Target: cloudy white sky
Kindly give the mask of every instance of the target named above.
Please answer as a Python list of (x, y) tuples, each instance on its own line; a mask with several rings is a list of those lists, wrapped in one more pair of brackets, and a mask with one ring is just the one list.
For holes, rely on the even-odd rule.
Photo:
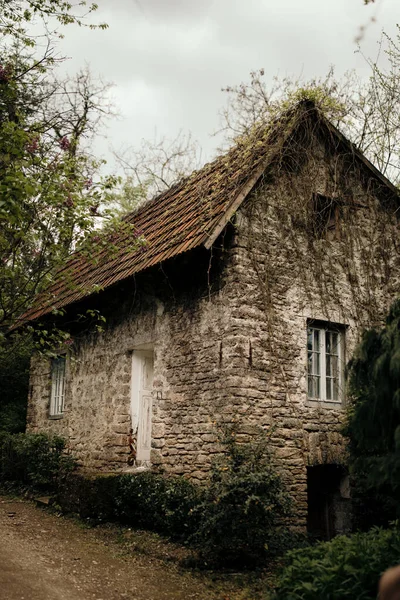
[(375, 4), (366, 7), (361, 0), (98, 0), (99, 9), (93, 19), (108, 22), (108, 31), (91, 31), (69, 26), (58, 50), (70, 57), (66, 67), (72, 73), (88, 62), (94, 74), (114, 83), (113, 95), (121, 117), (109, 123), (106, 138), (97, 147), (111, 159), (109, 148), (118, 149), (140, 144), (140, 140), (164, 136), (173, 137), (181, 130), (190, 130), (203, 147), (205, 159), (210, 158), (218, 142), (211, 134), (219, 127), (218, 111), (226, 100), (220, 88), (247, 80), (250, 71), (264, 67), (267, 81), (276, 74), (312, 77), (325, 74), (330, 65), (335, 65), (338, 74), (355, 67), (362, 76), (368, 76), (364, 59), (356, 51), (355, 39), (361, 25), (367, 25), (371, 16), (376, 16), (377, 22), (368, 25), (362, 41), (362, 49), (368, 55), (375, 55), (381, 29), (395, 37), (396, 23), (400, 22), (400, 0), (376, 0)]

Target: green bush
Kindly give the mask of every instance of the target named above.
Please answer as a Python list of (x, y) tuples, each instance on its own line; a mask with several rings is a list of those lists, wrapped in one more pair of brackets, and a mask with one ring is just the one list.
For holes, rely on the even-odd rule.
[(91, 476), (73, 472), (59, 479), (57, 488), (56, 503), (67, 513), (73, 513), (78, 514), (81, 518), (90, 520), (94, 522), (103, 522), (116, 520), (116, 513), (115, 509), (116, 499), (116, 490), (118, 479), (118, 475), (101, 475)]
[(377, 596), (377, 587), (380, 576), (384, 570), (400, 562), (400, 531), (396, 529), (385, 530), (378, 528), (374, 528), (366, 533), (359, 533), (348, 536), (339, 536), (328, 542), (319, 543), (315, 546), (304, 549), (291, 551), (287, 555), (286, 565), (278, 581), (278, 585), (273, 600), (319, 600), (323, 599), (336, 600), (375, 600)]
[(350, 473), (352, 478), (352, 490), (355, 524), (357, 528), (368, 529), (373, 525), (387, 526), (389, 522), (400, 517), (400, 321), (400, 299), (391, 306), (384, 328), (365, 331), (348, 368), (348, 389), (351, 400), (347, 408), (347, 420), (343, 433), (349, 440), (348, 448)]
[(58, 503), (65, 511), (78, 513), (81, 517), (99, 521), (114, 520), (130, 526), (153, 530), (176, 539), (186, 540), (196, 527), (195, 508), (199, 505), (202, 494), (201, 489), (183, 478), (164, 476), (147, 472), (132, 474), (119, 474), (108, 476), (87, 477), (77, 474), (70, 474), (59, 487), (58, 496)]
[(281, 553), (298, 541), (281, 522), (289, 513), (290, 501), (272, 460), (268, 435), (261, 434), (255, 442), (237, 443), (235, 434), (229, 431), (221, 441), (227, 450), (221, 460), (214, 464), (210, 486), (200, 487), (180, 477), (169, 477), (148, 472), (88, 478), (78, 474), (71, 474), (60, 487), (58, 503), (65, 510), (76, 512), (82, 517), (97, 520), (114, 520), (129, 526), (149, 529), (193, 545), (198, 549), (203, 563), (215, 566), (245, 566), (252, 567), (264, 562), (266, 558)]
[(33, 350), (31, 337), (23, 333), (14, 333), (5, 339), (0, 338), (0, 431), (7, 431), (11, 433), (16, 433), (25, 431), (26, 423), (26, 416), (29, 381), (30, 360)]
[(4, 432), (0, 432), (0, 481), (6, 481), (27, 486), (43, 491), (53, 491), (56, 487), (59, 477), (75, 468), (74, 460), (69, 456), (65, 454), (65, 442), (60, 436), (51, 436), (43, 433), (39, 434), (11, 434)]
[(139, 526), (157, 531), (175, 538), (186, 539), (195, 527), (195, 508), (199, 504), (202, 493), (199, 487), (182, 478), (174, 477), (166, 477), (149, 473), (142, 473), (134, 476), (126, 475), (119, 477), (116, 489), (116, 513), (118, 520), (127, 524)]
[(282, 524), (282, 519), (289, 514), (290, 500), (274, 464), (270, 449), (269, 437), (261, 431), (255, 441), (246, 443), (238, 443), (235, 431), (228, 428), (223, 434), (221, 442), (225, 448), (225, 455), (213, 465), (211, 482), (201, 505), (197, 507), (199, 525), (191, 540), (198, 548), (203, 559), (207, 563), (224, 566), (248, 566), (252, 567), (264, 562), (267, 557), (283, 551), (293, 540), (287, 529)]
[(197, 546), (203, 562), (217, 566), (254, 566), (265, 561), (266, 557), (280, 553), (293, 543), (293, 537), (281, 522), (288, 515), (290, 501), (271, 457), (268, 437), (262, 436), (253, 443), (237, 443), (235, 434), (231, 432), (221, 440), (226, 451), (222, 459), (214, 465), (210, 485), (204, 488), (194, 484), (181, 477), (169, 477), (148, 472), (90, 477), (73, 472), (75, 462), (64, 453), (65, 445), (63, 438), (41, 434), (16, 434), (0, 433), (0, 481), (10, 481), (43, 491), (57, 492), (57, 503), (64, 510), (94, 521), (117, 521), (127, 525), (148, 529)]

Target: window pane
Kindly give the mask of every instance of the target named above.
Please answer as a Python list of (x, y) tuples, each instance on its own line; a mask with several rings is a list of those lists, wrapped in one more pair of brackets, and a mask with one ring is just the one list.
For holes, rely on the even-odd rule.
[(313, 382), (313, 378), (314, 377), (310, 376), (308, 378), (308, 396), (310, 397), (314, 397)]
[(325, 334), (325, 341), (326, 347), (325, 345), (326, 351), (326, 352), (328, 355), (331, 351), (331, 333), (328, 331), (326, 331)]
[(310, 376), (308, 378), (308, 396), (311, 398), (320, 398), (320, 377)]
[(309, 328), (308, 327), (307, 334), (307, 349), (310, 351), (312, 351), (313, 347), (313, 330)]
[(334, 379), (332, 380), (333, 390), (332, 398), (334, 401), (338, 401), (339, 399), (339, 381), (338, 379)]
[(332, 399), (332, 395), (331, 390), (332, 380), (327, 378), (326, 381), (326, 398), (327, 400), (331, 400)]
[(320, 378), (318, 377), (314, 377), (314, 396), (312, 397), (319, 398), (320, 398)]
[(313, 355), (312, 352), (308, 352), (308, 374), (312, 374), (313, 372), (312, 366), (313, 362), (313, 358), (312, 360)]
[(330, 333), (331, 337), (331, 345), (332, 343), (331, 349), (331, 353), (337, 355), (338, 355), (339, 351), (339, 335), (336, 333), (332, 332)]
[(320, 354), (314, 353), (314, 374), (316, 375), (320, 375)]
[(318, 330), (313, 330), (314, 334), (314, 351), (319, 352), (320, 350), (320, 331)]
[(332, 355), (334, 356), (329, 357), (329, 359), (331, 366), (331, 372), (327, 374), (337, 378), (339, 377), (338, 356), (336, 355)]

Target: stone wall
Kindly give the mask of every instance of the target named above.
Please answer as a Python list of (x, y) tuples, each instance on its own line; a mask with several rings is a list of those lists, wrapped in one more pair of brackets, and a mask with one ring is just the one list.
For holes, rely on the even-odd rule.
[[(299, 521), (304, 523), (307, 515), (307, 466), (323, 464), (346, 464), (345, 442), (340, 433), (346, 401), (345, 396), (341, 405), (309, 400), (307, 396), (307, 323), (313, 320), (342, 324), (345, 337), (345, 361), (350, 360), (363, 328), (382, 323), (390, 305), (397, 296), (400, 266), (396, 243), (398, 229), (387, 215), (369, 182), (362, 184), (359, 177), (335, 157), (329, 163), (322, 148), (315, 150), (313, 164), (306, 165), (298, 175), (280, 173), (279, 180), (265, 181), (240, 210), (236, 224), (236, 235), (228, 286), (231, 326), (224, 341), (230, 361), (235, 367), (226, 384), (232, 403), (241, 414), (245, 433), (251, 425), (273, 426), (273, 442), (289, 487), (296, 500)], [(312, 228), (312, 216), (304, 207), (310, 203), (312, 189), (328, 196), (333, 193), (329, 183), (332, 171), (339, 172), (342, 166), (346, 174), (334, 192), (344, 200), (343, 213), (334, 230), (318, 235)]]
[(68, 366), (65, 410), (62, 419), (49, 419), (50, 385), (50, 360), (39, 356), (32, 357), (30, 396), (28, 411), (28, 430), (33, 431), (52, 431), (67, 437), (71, 450), (84, 468), (92, 470), (124, 470), (129, 453), (127, 439), (131, 423), (130, 391), (132, 350), (150, 345), (154, 346), (154, 379), (152, 431), (152, 463), (155, 468), (169, 473), (190, 475), (194, 479), (204, 479), (210, 466), (213, 454), (217, 451), (213, 424), (216, 418), (215, 409), (224, 384), (221, 365), (221, 347), (229, 316), (224, 290), (216, 290), (211, 296), (188, 298), (177, 293), (158, 291), (158, 297), (147, 297), (144, 309), (139, 292), (131, 292), (120, 305), (119, 322), (111, 324), (103, 334), (77, 336), (73, 345), (68, 351)]
[[(162, 273), (142, 276), (141, 283), (123, 292), (118, 288), (102, 296), (121, 302), (118, 319), (110, 324), (103, 334), (77, 336), (68, 358), (68, 382), (63, 419), (49, 419), (50, 365), (49, 360), (38, 357), (32, 359), (28, 428), (32, 431), (53, 431), (64, 435), (84, 468), (92, 470), (125, 470), (128, 453), (127, 438), (131, 420), (130, 402), (131, 354), (135, 348), (151, 344), (155, 349), (151, 463), (155, 470), (187, 476), (199, 482), (207, 478), (213, 457), (219, 450), (215, 430), (216, 423), (235, 419), (239, 422), (241, 439), (251, 436), (257, 427), (273, 428), (272, 440), (287, 484), (296, 501), (298, 524), (305, 524), (307, 508), (307, 465), (345, 462), (344, 443), (339, 432), (343, 417), (343, 406), (313, 402), (307, 399), (307, 365), (306, 334), (308, 318), (344, 324), (346, 328), (346, 359), (351, 356), (362, 327), (380, 320), (395, 295), (394, 277), (386, 277), (384, 260), (372, 256), (369, 261), (373, 274), (362, 267), (364, 248), (359, 243), (348, 255), (349, 239), (365, 240), (366, 244), (380, 233), (378, 223), (371, 228), (371, 216), (376, 211), (377, 201), (355, 177), (347, 177), (346, 190), (352, 189), (352, 202), (365, 207), (354, 209), (341, 238), (325, 236), (310, 243), (309, 234), (293, 222), (299, 217), (284, 209), (294, 200), (286, 191), (304, 176), (303, 172), (288, 180), (265, 181), (238, 212), (234, 236), (225, 241), (224, 252), (211, 260), (224, 264), (211, 281), (212, 286), (194, 285), (190, 293), (185, 288), (185, 274), (196, 269), (207, 280), (208, 255), (200, 267), (197, 256), (188, 256), (187, 271), (171, 263), (170, 274), (180, 281), (180, 290), (159, 284)], [(321, 154), (319, 163), (313, 162), (312, 169), (321, 193), (329, 193), (327, 173), (330, 167)], [(146, 301), (142, 301), (141, 285), (146, 288)]]

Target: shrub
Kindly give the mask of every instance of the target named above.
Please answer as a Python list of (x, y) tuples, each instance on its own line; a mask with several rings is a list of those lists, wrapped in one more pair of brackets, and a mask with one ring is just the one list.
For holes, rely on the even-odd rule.
[(121, 474), (89, 478), (72, 472), (59, 487), (58, 504), (65, 510), (78, 513), (81, 517), (96, 520), (114, 520), (129, 526), (148, 529), (197, 546), (203, 560), (214, 566), (255, 566), (269, 555), (274, 555), (293, 545), (294, 536), (279, 521), (288, 514), (290, 503), (280, 478), (271, 461), (267, 437), (250, 444), (237, 444), (233, 434), (222, 440), (227, 450), (225, 457), (214, 465), (210, 487), (203, 488), (180, 477), (169, 477), (148, 472), (133, 474)]
[(0, 431), (0, 481), (7, 481), (28, 486), (41, 491), (51, 491), (55, 489), (59, 477), (75, 468), (74, 460), (64, 453), (65, 447), (65, 442), (60, 436), (51, 436), (43, 433), (39, 434), (11, 434)]
[(195, 515), (195, 507), (199, 504), (202, 493), (199, 487), (182, 478), (174, 477), (166, 477), (148, 472), (143, 473), (89, 477), (73, 473), (59, 486), (58, 503), (64, 510), (77, 513), (83, 518), (89, 518), (97, 521), (114, 520), (130, 526), (153, 530), (176, 539), (184, 540), (192, 533), (196, 526)]
[(168, 535), (174, 538), (186, 539), (195, 528), (195, 508), (199, 504), (202, 493), (199, 487), (182, 478), (174, 477), (166, 477), (149, 473), (142, 473), (134, 476), (126, 475), (119, 477), (116, 492), (116, 512), (118, 519), (127, 524), (139, 526), (157, 531)]
[(400, 300), (394, 303), (386, 320), (385, 327), (364, 332), (362, 339), (349, 365), (348, 389), (351, 399), (347, 412), (347, 422), (343, 432), (349, 439), (349, 462), (353, 491), (355, 522), (356, 526), (367, 529), (373, 525), (387, 525), (390, 521), (400, 517), (400, 329)]
[(288, 539), (288, 531), (282, 524), (282, 519), (289, 514), (290, 502), (289, 497), (273, 462), (270, 449), (269, 437), (261, 431), (255, 441), (246, 443), (238, 443), (236, 432), (232, 428), (224, 430), (221, 441), (225, 449), (225, 455), (213, 465), (211, 482), (202, 504), (197, 508), (199, 523), (197, 531), (191, 538), (198, 548), (203, 559), (214, 564), (228, 566), (254, 566), (264, 561), (266, 557), (281, 552)]
[(118, 475), (101, 475), (91, 476), (72, 472), (59, 479), (56, 498), (56, 502), (65, 512), (78, 514), (82, 518), (98, 522), (111, 521), (116, 520), (115, 509), (116, 486), (118, 479)]
[(25, 431), (26, 423), (26, 416), (29, 380), (30, 360), (32, 353), (32, 342), (29, 335), (14, 332), (5, 339), (0, 336), (0, 431), (7, 431), (10, 433), (16, 433)]
[(337, 600), (375, 600), (377, 595), (377, 587), (380, 576), (384, 570), (400, 562), (400, 531), (396, 529), (385, 530), (378, 528), (374, 528), (366, 533), (359, 533), (348, 536), (339, 536), (329, 542), (322, 542), (313, 547), (289, 552), (286, 558), (286, 565), (278, 581), (277, 591), (273, 597), (274, 600), (318, 600), (322, 599)]

